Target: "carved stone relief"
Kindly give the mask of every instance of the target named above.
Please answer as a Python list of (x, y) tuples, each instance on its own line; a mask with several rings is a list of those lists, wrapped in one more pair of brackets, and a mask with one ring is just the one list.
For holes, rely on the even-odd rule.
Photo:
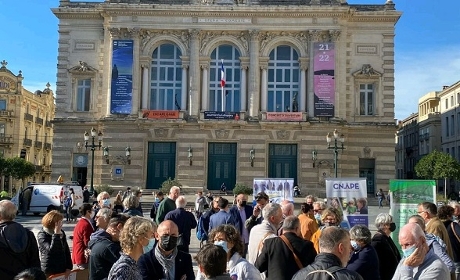
[(216, 130), (215, 133), (217, 139), (227, 139), (229, 136), (229, 130), (221, 129), (220, 130)]
[(153, 130), (154, 132), (152, 136), (159, 138), (163, 138), (167, 137), (169, 133), (169, 129), (162, 128), (158, 128)]
[(289, 139), (290, 135), (290, 131), (282, 130), (276, 132), (277, 138), (279, 140), (285, 140)]
[(146, 45), (150, 42), (153, 37), (164, 35), (171, 36), (177, 39), (184, 44), (185, 48), (188, 49), (191, 35), (191, 33), (187, 31), (183, 30), (141, 30), (139, 34), (141, 39), (141, 48), (144, 49)]
[(371, 156), (371, 148), (369, 147), (365, 147), (364, 146), (363, 151), (364, 158), (370, 158)]

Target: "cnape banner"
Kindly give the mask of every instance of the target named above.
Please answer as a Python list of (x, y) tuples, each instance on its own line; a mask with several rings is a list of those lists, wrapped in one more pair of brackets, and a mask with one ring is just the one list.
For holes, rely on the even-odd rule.
[(349, 229), (355, 225), (360, 224), (368, 226), (369, 222), (368, 217), (367, 190), (367, 185), (366, 178), (336, 178), (332, 179), (326, 179), (326, 188), (327, 204), (339, 210), (343, 215), (343, 220), (340, 226)]
[[(436, 184), (434, 180), (390, 180), (390, 186), (389, 190), (390, 200), (390, 212), (396, 225), (396, 230), (391, 235), (392, 239), (397, 241), (400, 228), (406, 224), (407, 224), (408, 218), (413, 215), (418, 215), (418, 204), (424, 202), (431, 202), (436, 203)], [(395, 243), (400, 250), (399, 242), (395, 242)]]
[(133, 61), (133, 40), (113, 40), (112, 66), (111, 81), (111, 114), (131, 114), (132, 108), (132, 89)]
[(255, 178), (253, 181), (253, 199), (255, 202), (255, 196), (260, 192), (265, 192), (269, 196), (270, 202), (280, 203), (281, 201), (286, 200), (293, 201), (293, 196), (294, 178)]

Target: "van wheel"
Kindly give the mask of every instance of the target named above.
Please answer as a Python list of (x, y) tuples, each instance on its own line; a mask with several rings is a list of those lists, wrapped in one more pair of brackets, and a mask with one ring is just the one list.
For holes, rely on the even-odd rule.
[(40, 213), (38, 212), (33, 212), (34, 217), (35, 216), (39, 216)]
[(49, 205), (47, 208), (47, 213), (53, 210), (56, 210), (56, 207), (52, 205)]

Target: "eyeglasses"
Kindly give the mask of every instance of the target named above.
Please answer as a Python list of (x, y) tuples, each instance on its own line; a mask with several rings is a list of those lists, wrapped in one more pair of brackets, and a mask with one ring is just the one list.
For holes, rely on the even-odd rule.
[(315, 209), (313, 210), (316, 214), (317, 213), (324, 210), (325, 209)]
[(417, 214), (420, 214), (426, 212), (428, 211), (419, 211), (421, 212), (417, 212)]

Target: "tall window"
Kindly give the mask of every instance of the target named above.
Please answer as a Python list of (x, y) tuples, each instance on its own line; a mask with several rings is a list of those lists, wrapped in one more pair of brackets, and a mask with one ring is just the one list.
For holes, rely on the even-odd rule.
[(373, 84), (360, 84), (359, 88), (360, 88), (359, 92), (360, 96), (360, 115), (373, 115), (374, 113), (374, 88)]
[[(232, 45), (221, 45), (215, 49), (211, 54), (210, 71), (209, 106), (209, 110), (214, 111), (222, 111), (222, 96), (224, 101), (224, 111), (231, 112), (240, 112), (240, 74), (241, 72), (239, 59), (240, 55), (239, 51)], [(221, 65), (223, 59), (225, 78), (225, 85), (222, 90), (221, 83)]]
[(181, 51), (176, 45), (170, 44), (163, 44), (154, 50), (152, 57), (151, 80), (150, 104), (149, 108), (153, 110), (182, 110), (181, 97), (181, 87), (186, 85), (182, 85), (182, 70)]
[(2, 99), (1, 101), (0, 99), (0, 110), (2, 111), (6, 110), (6, 100)]
[(0, 137), (3, 137), (1, 138), (5, 137), (5, 125), (6, 127), (5, 123), (0, 123)]
[(299, 83), (300, 77), (298, 55), (295, 49), (289, 46), (278, 46), (270, 52), (270, 60), (268, 66), (268, 81), (267, 112), (295, 112), (299, 111)]
[(77, 106), (76, 110), (81, 112), (88, 111), (90, 110), (90, 106), (91, 86), (91, 79), (82, 79), (77, 81), (77, 100), (76, 102)]

